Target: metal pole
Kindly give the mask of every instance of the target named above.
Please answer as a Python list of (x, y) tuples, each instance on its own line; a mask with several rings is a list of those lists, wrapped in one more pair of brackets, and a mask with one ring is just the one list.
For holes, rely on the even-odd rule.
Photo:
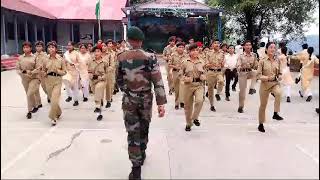
[(28, 23), (26, 19), (25, 22), (25, 40), (28, 41), (29, 40), (28, 37)]
[(34, 29), (35, 37), (35, 41), (39, 40), (38, 39), (37, 34), (37, 26), (35, 22), (34, 25)]
[(16, 53), (20, 52), (19, 51), (18, 37), (17, 28), (18, 30), (17, 25), (17, 16), (15, 16), (14, 19), (14, 27), (15, 39), (16, 49)]
[(94, 46), (95, 33), (95, 24), (93, 24), (92, 35), (92, 43)]
[(5, 50), (7, 50), (7, 46), (6, 42), (7, 38), (6, 37), (6, 28), (5, 24), (6, 26), (5, 21), (5, 16), (6, 15), (2, 14), (2, 22), (3, 34), (4, 48), (4, 53), (5, 55), (7, 51)]
[[(116, 30), (115, 29), (113, 30), (113, 40), (116, 41)], [(114, 27), (115, 28), (115, 27)]]
[(127, 40), (127, 27), (123, 22), (123, 39), (126, 40)]
[(101, 38), (101, 30), (100, 17), (99, 18), (98, 22), (99, 28), (99, 41)]
[(45, 44), (45, 29), (43, 24), (42, 29), (42, 39)]
[(74, 37), (73, 26), (73, 22), (71, 25), (71, 41), (74, 41)]

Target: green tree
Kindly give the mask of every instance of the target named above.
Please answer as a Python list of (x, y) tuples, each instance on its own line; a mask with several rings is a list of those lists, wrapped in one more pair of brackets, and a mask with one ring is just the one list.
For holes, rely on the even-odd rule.
[(229, 22), (232, 22), (232, 25), (228, 32), (232, 32), (240, 35), (244, 35), (247, 39), (254, 40), (255, 37), (261, 38), (262, 35), (273, 33), (278, 33), (282, 34), (283, 38), (292, 39), (304, 38), (304, 28), (309, 26), (314, 20), (312, 17), (316, 8), (319, 4), (319, 0), (206, 0), (205, 2), (212, 7), (219, 7), (225, 9), (225, 15)]

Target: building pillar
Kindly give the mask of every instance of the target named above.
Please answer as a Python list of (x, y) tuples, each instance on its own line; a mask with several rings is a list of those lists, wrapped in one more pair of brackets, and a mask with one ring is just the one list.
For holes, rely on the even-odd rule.
[(44, 43), (46, 42), (45, 35), (45, 29), (43, 24), (42, 27), (42, 39)]
[(38, 41), (37, 32), (37, 25), (38, 24), (34, 23), (34, 29), (35, 37), (35, 41)]
[(2, 39), (4, 42), (4, 54), (7, 54), (7, 48), (6, 39), (7, 41), (6, 34), (6, 29), (5, 16), (6, 15), (2, 14), (2, 21), (3, 35), (3, 39)]
[(74, 34), (73, 27), (73, 23), (71, 23), (71, 40), (73, 43), (74, 39)]
[(113, 35), (113, 40), (116, 41), (116, 31), (114, 26)]
[(17, 16), (15, 16), (14, 19), (14, 27), (15, 41), (16, 49), (16, 53), (19, 53), (19, 49), (18, 38), (17, 28), (18, 30), (17, 23)]
[(49, 26), (50, 32), (50, 41), (54, 40), (53, 39), (53, 30), (54, 26), (50, 24)]
[(123, 22), (123, 39), (127, 41), (127, 24), (126, 26)]
[(222, 12), (219, 12), (218, 21), (218, 38), (221, 43), (222, 40), (222, 18), (221, 20), (222, 16)]
[(26, 19), (25, 22), (25, 40), (28, 41), (29, 40), (28, 37), (28, 23)]
[(95, 41), (94, 43), (95, 39), (95, 24), (93, 24), (92, 35), (92, 43), (94, 46)]

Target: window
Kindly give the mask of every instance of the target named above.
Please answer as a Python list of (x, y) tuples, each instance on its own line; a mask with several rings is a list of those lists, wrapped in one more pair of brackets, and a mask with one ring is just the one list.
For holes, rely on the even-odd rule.
[(7, 33), (6, 31), (8, 40), (14, 40), (15, 39), (14, 34), (14, 24), (10, 22), (7, 22)]
[(74, 43), (75, 41), (76, 43), (80, 42), (80, 29), (79, 24), (73, 24), (74, 39)]

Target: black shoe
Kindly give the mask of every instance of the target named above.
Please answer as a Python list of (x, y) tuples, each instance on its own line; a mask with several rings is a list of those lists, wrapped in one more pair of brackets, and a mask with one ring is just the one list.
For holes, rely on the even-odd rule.
[(105, 107), (106, 108), (110, 108), (111, 107), (111, 103), (109, 102), (108, 101)]
[(217, 101), (220, 101), (221, 99), (219, 94), (216, 94), (215, 96)]
[(316, 111), (319, 115), (319, 108), (316, 108)]
[(57, 123), (56, 120), (51, 120), (52, 127), (53, 125), (54, 127)]
[(88, 91), (90, 92), (88, 93), (93, 94), (93, 91), (91, 90)]
[(300, 78), (296, 78), (295, 81), (296, 85), (297, 84), (300, 82)]
[(35, 113), (38, 111), (38, 108), (36, 107), (35, 108), (34, 107), (32, 111), (30, 112)]
[(179, 108), (178, 104), (177, 106), (176, 104), (175, 109), (178, 110)]
[(69, 102), (72, 100), (72, 97), (69, 97), (64, 101)]
[(113, 100), (112, 98), (110, 102), (113, 102)]
[(299, 91), (299, 94), (302, 99), (303, 97), (303, 95), (301, 91)]
[(277, 114), (279, 113), (274, 112), (273, 119), (279, 120), (283, 120), (283, 118), (282, 117)]
[(141, 180), (141, 166), (137, 166), (139, 167), (132, 167), (132, 170), (130, 174), (129, 175), (129, 180)]
[(78, 101), (75, 101), (73, 105), (74, 106), (78, 106), (79, 105)]
[(51, 103), (51, 100), (49, 99), (46, 100), (48, 101), (46, 102)]
[(32, 116), (31, 112), (28, 112), (26, 116), (28, 118), (26, 119), (31, 119), (32, 117)]
[(193, 122), (196, 126), (200, 126), (200, 123), (198, 119), (195, 119)]
[(88, 100), (88, 98), (84, 97), (83, 100), (83, 102), (87, 102)]
[(191, 131), (191, 126), (186, 125), (185, 130), (186, 131)]
[(230, 101), (230, 99), (227, 95), (226, 100), (226, 101)]
[(272, 96), (275, 97), (274, 93), (271, 93)]
[(238, 109), (238, 113), (243, 113), (244, 111), (243, 112), (243, 107), (239, 107)]
[(206, 97), (208, 97), (208, 92), (206, 92)]
[(101, 121), (103, 117), (102, 115), (98, 115), (97, 120), (97, 121)]
[(57, 114), (57, 119), (61, 119), (60, 118), (62, 114), (58, 115)]
[(103, 107), (103, 103), (104, 104), (102, 99), (101, 102), (101, 107)]
[(94, 113), (101, 113), (101, 109), (99, 108), (95, 108)]
[(172, 95), (173, 94), (171, 89), (170, 91), (169, 89), (169, 95)]
[(38, 108), (38, 109), (43, 107), (41, 103), (37, 108)]
[(263, 124), (259, 124), (258, 129), (259, 131), (264, 133), (265, 132), (264, 125)]
[(180, 103), (180, 107), (183, 108), (184, 108), (184, 103)]
[(115, 89), (113, 92), (113, 95), (116, 95), (117, 93), (117, 91)]
[(249, 94), (252, 95), (256, 92), (255, 91), (254, 89), (249, 89)]
[(253, 89), (253, 93), (256, 93), (256, 89)]
[(216, 112), (216, 110), (214, 106), (211, 106), (210, 110), (214, 112)]
[(234, 91), (235, 93), (236, 89), (237, 88), (232, 87), (232, 91)]
[(287, 102), (290, 103), (291, 101), (290, 97), (288, 95), (287, 100)]
[(312, 100), (312, 96), (308, 96), (306, 100), (306, 102), (310, 102)]

